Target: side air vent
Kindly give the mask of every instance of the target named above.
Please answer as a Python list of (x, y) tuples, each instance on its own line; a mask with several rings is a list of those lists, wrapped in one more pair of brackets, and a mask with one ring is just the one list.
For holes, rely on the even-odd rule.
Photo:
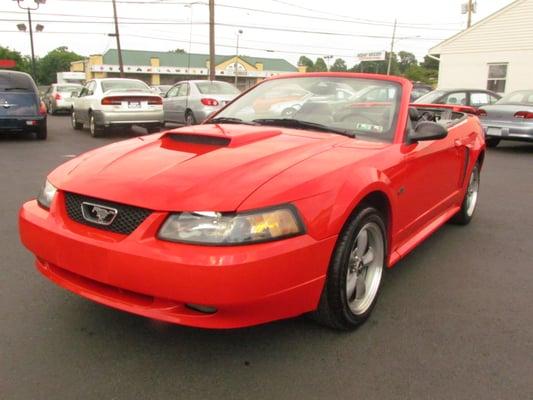
[(177, 142), (193, 144), (200, 144), (212, 146), (228, 146), (232, 140), (230, 138), (205, 135), (183, 134), (169, 134), (165, 137)]

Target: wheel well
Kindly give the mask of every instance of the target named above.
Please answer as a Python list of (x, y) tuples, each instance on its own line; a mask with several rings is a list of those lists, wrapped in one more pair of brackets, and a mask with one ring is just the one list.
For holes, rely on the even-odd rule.
[(357, 206), (357, 210), (363, 206), (371, 206), (377, 209), (382, 215), (386, 224), (388, 230), (390, 233), (391, 219), (391, 207), (388, 198), (384, 192), (379, 191), (375, 191), (366, 195)]
[(481, 151), (478, 157), (477, 163), (478, 161), (480, 165), (481, 168), (483, 165), (484, 160), (485, 156), (485, 151)]

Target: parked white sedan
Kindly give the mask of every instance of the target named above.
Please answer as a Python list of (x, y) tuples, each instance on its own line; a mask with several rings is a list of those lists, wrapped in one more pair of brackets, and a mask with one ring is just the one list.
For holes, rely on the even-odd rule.
[(153, 92), (144, 82), (134, 79), (107, 78), (105, 79), (94, 79), (87, 82), (77, 97), (73, 98), (72, 115), (72, 125), (74, 129), (82, 129), (84, 124), (88, 124), (93, 137), (100, 136), (113, 127), (131, 128), (134, 124), (145, 128), (150, 132), (158, 132), (164, 123), (163, 102), (161, 97)]

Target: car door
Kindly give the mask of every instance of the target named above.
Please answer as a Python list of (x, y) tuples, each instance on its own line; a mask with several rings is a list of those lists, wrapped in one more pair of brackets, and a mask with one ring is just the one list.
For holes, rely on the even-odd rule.
[(165, 121), (170, 121), (174, 122), (177, 121), (177, 116), (176, 105), (175, 101), (178, 94), (180, 88), (183, 84), (177, 84), (170, 88), (167, 92), (163, 100), (164, 117)]
[(74, 103), (74, 107), (76, 114), (77, 119), (81, 122), (88, 122), (88, 111), (90, 106), (89, 101), (90, 100), (89, 96), (93, 96), (94, 94), (95, 81), (88, 81), (81, 91), (78, 98), (75, 99)]
[(445, 138), (436, 140), (422, 141), (410, 143), (406, 140), (401, 146), (401, 151), (403, 158), (401, 171), (402, 179), (402, 184), (398, 191), (398, 199), (401, 210), (398, 216), (399, 220), (399, 231), (398, 240), (401, 242), (410, 238), (426, 225), (451, 207), (456, 202), (460, 192), (465, 163), (465, 152), (459, 137), (462, 133), (456, 130), (451, 130)]
[(180, 123), (185, 123), (185, 113), (187, 108), (189, 89), (189, 83), (184, 83), (180, 85), (180, 86), (176, 97), (174, 101), (177, 118), (176, 121)]

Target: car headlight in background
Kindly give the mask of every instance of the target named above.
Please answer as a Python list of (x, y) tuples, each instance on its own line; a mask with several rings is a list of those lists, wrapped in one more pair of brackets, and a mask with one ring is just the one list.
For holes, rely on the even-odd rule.
[(286, 238), (304, 233), (304, 228), (295, 208), (289, 205), (279, 207), (240, 213), (196, 212), (188, 212), (170, 215), (160, 229), (158, 237), (164, 240), (196, 244), (215, 245), (231, 245), (255, 243)]
[(49, 209), (55, 195), (57, 191), (57, 188), (52, 185), (47, 179), (41, 190), (37, 199), (39, 205), (40, 205), (44, 208)]

